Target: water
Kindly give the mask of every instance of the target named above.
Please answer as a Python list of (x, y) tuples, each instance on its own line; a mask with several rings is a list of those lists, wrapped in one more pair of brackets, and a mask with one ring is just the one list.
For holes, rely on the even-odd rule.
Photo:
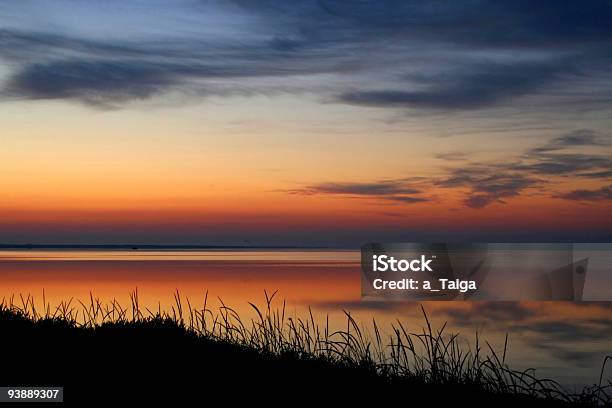
[[(368, 324), (375, 318), (380, 327), (388, 327), (398, 319), (414, 331), (419, 331), (424, 323), (418, 303), (399, 303), (361, 302), (360, 297), (359, 251), (231, 250), (211, 251), (0, 251), (0, 297), (18, 296), (13, 300), (19, 304), (19, 294), (35, 296), (36, 304), (42, 305), (43, 296), (51, 305), (73, 298), (88, 301), (90, 293), (104, 301), (116, 300), (128, 306), (130, 292), (137, 289), (141, 306), (154, 310), (171, 308), (176, 290), (193, 305), (201, 306), (208, 290), (209, 306), (219, 305), (219, 299), (247, 318), (254, 313), (247, 302), (264, 304), (264, 289), (270, 293), (278, 290), (276, 306), (281, 306), (283, 298), (287, 303), (287, 315), (305, 316), (311, 306), (316, 319), (322, 322), (328, 315), (332, 326), (344, 327), (343, 309), (349, 311), (358, 321)], [(534, 367), (541, 376), (555, 379), (570, 387), (597, 382), (603, 358), (612, 353), (612, 305), (601, 302), (425, 302), (424, 306), (436, 327), (448, 322), (449, 330), (460, 333), (472, 343), (476, 332), (499, 350), (507, 332), (510, 337), (508, 360), (515, 369)], [(606, 374), (612, 378), (612, 366)]]

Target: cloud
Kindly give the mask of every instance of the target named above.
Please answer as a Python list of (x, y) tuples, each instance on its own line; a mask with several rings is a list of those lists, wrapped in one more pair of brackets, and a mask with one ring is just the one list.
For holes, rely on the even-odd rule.
[[(611, 146), (607, 139), (590, 129), (578, 129), (553, 138), (509, 160), (479, 163), (469, 162), (461, 165), (445, 168), (447, 175), (434, 181), (437, 186), (448, 188), (469, 188), (470, 190), (464, 201), (465, 206), (472, 208), (482, 208), (496, 202), (504, 202), (503, 199), (521, 195), (528, 188), (541, 188), (550, 182), (551, 176), (589, 178), (595, 180), (606, 180), (612, 177), (612, 155), (601, 148)], [(572, 200), (606, 200), (610, 198), (610, 187), (603, 187), (598, 190), (578, 190), (563, 194), (554, 194), (552, 196)], [(566, 150), (577, 147), (597, 147), (602, 154), (576, 153)], [(455, 158), (437, 155), (437, 157), (452, 162)]]
[[(589, 129), (579, 129), (554, 138), (541, 145), (526, 151), (524, 155), (514, 162), (501, 165), (505, 168), (517, 171), (521, 171), (544, 176), (557, 175), (571, 175), (580, 177), (599, 178), (604, 178), (612, 166), (612, 156), (609, 151), (602, 150), (601, 147), (612, 147), (608, 139)], [(605, 153), (601, 154), (591, 153), (581, 153), (569, 152), (565, 149), (577, 147), (594, 147)]]
[(397, 195), (395, 196), (388, 196), (384, 197), (384, 199), (398, 202), (402, 203), (406, 203), (410, 204), (415, 203), (419, 203), (431, 201), (431, 199), (427, 197), (419, 197), (403, 195)]
[(494, 202), (503, 202), (503, 198), (513, 197), (520, 195), (522, 191), (537, 184), (539, 180), (535, 178), (530, 177), (517, 173), (500, 172), (500, 169), (493, 165), (471, 165), (471, 166), (449, 169), (449, 175), (445, 178), (436, 182), (438, 186), (449, 188), (468, 187), (471, 191), (464, 201), (465, 206), (472, 208), (482, 208)]
[(559, 137), (553, 139), (548, 145), (553, 147), (560, 148), (570, 146), (600, 145), (604, 144), (600, 139), (596, 132), (590, 129), (579, 129), (574, 131), (569, 132)]
[(468, 189), (462, 203), (466, 208), (480, 209), (495, 203), (505, 204), (508, 199), (521, 196), (525, 191), (530, 190), (568, 200), (599, 201), (612, 199), (612, 186), (603, 187), (597, 190), (577, 190), (564, 194), (552, 193), (546, 188), (554, 181), (552, 177), (562, 177), (589, 178), (593, 180), (606, 180), (611, 177), (612, 155), (605, 154), (570, 153), (563, 149), (579, 147), (608, 147), (607, 139), (589, 129), (579, 129), (553, 138), (516, 156), (501, 161), (479, 162), (466, 161), (467, 157), (459, 153), (438, 154), (436, 158), (447, 161), (450, 165), (442, 169), (444, 173), (440, 176), (425, 178), (386, 179), (375, 182), (331, 182), (309, 185), (289, 192), (295, 194), (314, 194), (337, 195), (410, 203), (419, 203), (433, 200), (426, 193), (427, 187), (433, 186), (446, 189)]
[(146, 48), (143, 49), (136, 44), (125, 43), (114, 41), (101, 41), (48, 32), (17, 30), (19, 29), (0, 29), (0, 41), (4, 45), (0, 50), (0, 57), (11, 61), (28, 63), (36, 60), (37, 54), (39, 58), (58, 57), (62, 55), (68, 57), (94, 55), (101, 58), (106, 57), (129, 57), (144, 56), (148, 54)]
[(605, 179), (612, 178), (612, 170), (604, 170), (600, 171), (591, 172), (576, 174), (577, 177), (589, 178), (598, 179)]
[[(553, 153), (544, 153), (536, 155), (531, 155), (524, 157), (523, 161), (518, 161), (515, 163), (508, 163), (499, 166), (510, 170), (527, 172), (532, 174), (545, 175), (569, 175), (578, 174), (578, 172), (599, 169), (609, 169), (612, 165), (612, 160), (610, 156), (591, 154)], [(583, 177), (590, 173), (581, 173)]]
[[(414, 37), (431, 41), (444, 41), (459, 45), (514, 46), (533, 47), (554, 46), (558, 47), (579, 44), (597, 43), (612, 39), (612, 30), (607, 23), (612, 16), (612, 7), (608, 2), (597, 0), (576, 4), (568, 3), (560, 4), (553, 0), (546, 0), (534, 5), (528, 1), (504, 0), (500, 1), (472, 0), (467, 2), (441, 1), (434, 7), (415, 0), (398, 1), (390, 0), (339, 2), (331, 0), (299, 0), (291, 3), (275, 0), (253, 2), (246, 0), (237, 0), (233, 2), (246, 10), (282, 24), (290, 24), (312, 36), (330, 39), (341, 38), (355, 30), (362, 31), (364, 36), (385, 37), (392, 33), (400, 34), (406, 39)], [(551, 18), (550, 8), (555, 9), (554, 18)], [(486, 24), (492, 21), (496, 24)], [(320, 31), (313, 31), (315, 27)]]
[(414, 187), (404, 179), (399, 180), (383, 180), (376, 182), (332, 182), (309, 185), (303, 188), (289, 191), (290, 193), (308, 195), (318, 194), (325, 195), (340, 195), (361, 198), (373, 198), (404, 203), (418, 203), (430, 201), (430, 198), (421, 196), (422, 190)]
[(556, 196), (567, 200), (584, 201), (599, 201), (612, 200), (612, 184), (598, 189), (592, 190), (579, 189), (563, 194)]
[(595, 146), (600, 146), (611, 145), (604, 140), (604, 139), (591, 129), (578, 129), (555, 138), (543, 145), (530, 150), (529, 153), (533, 155), (555, 151), (570, 147)]
[[(233, 95), (248, 87), (252, 78), (267, 78), (257, 92), (276, 93), (294, 76), (316, 76), (319, 87), (308, 89), (339, 103), (397, 109), (413, 108), (427, 110), (472, 110), (507, 104), (519, 97), (542, 92), (558, 84), (568, 85), (585, 78), (597, 78), (612, 66), (609, 43), (612, 38), (612, 3), (597, 0), (561, 4), (548, 0), (535, 5), (526, 1), (499, 1), (471, 0), (467, 2), (442, 1), (434, 6), (411, 0), (400, 2), (390, 0), (347, 2), (323, 0), (300, 0), (289, 3), (281, 0), (251, 1), (236, 0), (232, 2), (191, 2), (148, 6), (145, 16), (137, 2), (122, 2), (123, 14), (114, 14), (100, 4), (90, 3), (86, 9), (59, 0), (48, 8), (45, 16), (29, 19), (32, 10), (20, 2), (3, 6), (0, 56), (10, 71), (1, 95), (5, 98), (74, 100), (96, 105), (113, 104), (120, 105), (130, 100), (148, 98), (170, 91), (187, 92), (194, 88), (201, 89), (196, 96)], [(594, 103), (590, 97), (575, 94), (574, 103)], [(120, 35), (108, 35), (109, 23)], [(72, 21), (65, 12), (77, 8)], [(317, 76), (322, 73), (331, 74), (324, 79)]]
[[(459, 110), (481, 108), (498, 104), (512, 98), (528, 94), (558, 79), (559, 75), (572, 69), (568, 64), (561, 61), (536, 62), (504, 64), (479, 62), (470, 64), (464, 68), (460, 65), (453, 70), (429, 77), (424, 80), (425, 89), (413, 90), (395, 90), (353, 91), (345, 93), (339, 96), (339, 100), (344, 103), (367, 106)], [(407, 87), (406, 84), (396, 83), (396, 88)]]
[(6, 93), (28, 99), (78, 99), (93, 105), (107, 101), (123, 101), (137, 98), (144, 99), (167, 88), (176, 82), (174, 78), (176, 72), (154, 64), (145, 64), (136, 62), (114, 61), (101, 61), (74, 60), (52, 63), (31, 65), (11, 78), (6, 85)]
[(294, 76), (330, 73), (342, 70), (341, 62), (333, 53), (323, 50), (300, 51), (299, 58), (295, 58), (295, 46), (289, 47), (286, 42), (275, 39), (257, 42), (219, 43), (205, 39), (191, 38), (173, 38), (162, 41), (116, 41), (77, 38), (69, 35), (35, 32), (25, 32), (5, 29), (0, 31), (0, 39), (3, 43), (0, 58), (11, 62), (16, 68), (9, 74), (0, 91), (0, 97), (15, 99), (61, 99), (76, 100), (94, 106), (120, 105), (131, 100), (146, 99), (170, 91), (179, 91), (200, 96), (215, 95), (222, 96), (246, 93), (245, 89), (257, 89), (254, 78), (277, 78), (275, 82), (265, 84), (257, 90), (262, 93), (273, 93), (283, 91), (289, 88), (283, 78)]
[(402, 181), (386, 180), (380, 182), (368, 183), (323, 183), (310, 186), (306, 188), (313, 192), (327, 194), (340, 194), (363, 195), (377, 195), (414, 194), (419, 193), (419, 190), (412, 188), (406, 187)]
[[(612, 63), (605, 44), (612, 34), (612, 30), (601, 23), (601, 15), (611, 15), (612, 8), (600, 2), (590, 2), (583, 7), (547, 5), (559, 12), (551, 25), (550, 10), (543, 6), (532, 8), (522, 2), (500, 2), (474, 1), (466, 5), (443, 3), (434, 9), (418, 8), (412, 1), (400, 9), (386, 10), (393, 19), (406, 19), (404, 27), (394, 36), (410, 43), (409, 38), (422, 38), (424, 43), (443, 51), (445, 45), (450, 45), (445, 59), (429, 56), (433, 63), (425, 64), (415, 72), (407, 72), (398, 76), (385, 87), (373, 85), (368, 89), (354, 89), (338, 94), (337, 101), (348, 104), (384, 108), (409, 108), (429, 110), (470, 110), (502, 105), (518, 97), (537, 93), (550, 88), (556, 84), (594, 75), (605, 70)], [(383, 4), (376, 10), (370, 10), (370, 19), (359, 13), (359, 22), (366, 27), (382, 20)]]
[[(236, 83), (228, 87), (219, 84), (220, 79), (254, 77), (274, 73), (274, 69), (267, 71), (262, 67), (217, 66), (213, 64), (188, 63), (174, 62), (170, 63), (134, 60), (98, 60), (74, 59), (47, 63), (33, 64), (12, 76), (6, 83), (3, 94), (10, 97), (35, 100), (44, 99), (73, 99), (95, 106), (112, 106), (136, 99), (147, 99), (167, 91), (178, 90), (204, 96), (210, 95), (223, 96), (247, 93), (248, 85), (242, 88)], [(209, 84), (198, 82), (201, 80), (212, 80)], [(269, 88), (261, 92), (275, 92)], [(284, 75), (281, 71), (276, 75)]]
[(498, 197), (488, 194), (472, 194), (466, 198), (463, 202), (467, 207), (474, 208), (482, 208), (496, 201), (500, 201)]

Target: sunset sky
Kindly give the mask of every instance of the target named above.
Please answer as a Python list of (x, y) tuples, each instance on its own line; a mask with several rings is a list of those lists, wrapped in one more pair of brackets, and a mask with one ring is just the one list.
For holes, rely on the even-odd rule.
[(612, 1), (455, 1), (439, 2), (385, 1), (89, 1), (25, 1), (0, 3), (0, 243), (114, 243), (304, 245), (357, 246), (369, 241), (518, 240), (601, 241), (612, 237)]

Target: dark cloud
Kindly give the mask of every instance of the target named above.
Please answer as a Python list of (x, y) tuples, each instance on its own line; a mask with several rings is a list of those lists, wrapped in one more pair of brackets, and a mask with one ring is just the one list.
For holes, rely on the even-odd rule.
[(281, 0), (269, 0), (254, 2), (246, 0), (233, 0), (237, 4), (251, 12), (258, 14), (277, 24), (289, 24), (308, 37), (334, 39), (341, 38), (356, 31), (363, 32), (363, 37), (385, 37), (394, 33), (406, 39), (416, 37), (430, 41), (440, 41), (464, 45), (534, 47), (555, 47), (604, 42), (612, 38), (612, 30), (608, 23), (612, 16), (612, 6), (604, 0), (560, 4), (553, 0), (541, 1), (536, 5), (526, 0), (504, 0), (500, 1), (470, 0), (459, 2), (449, 0), (437, 2), (433, 5), (414, 0), (384, 0), (339, 2), (331, 0), (300, 0), (288, 3)]
[[(612, 165), (612, 159), (610, 156), (590, 154), (556, 153), (542, 153), (537, 155), (530, 155), (515, 163), (504, 164), (499, 166), (512, 170), (526, 172), (533, 174), (544, 175), (557, 175), (578, 174), (578, 172), (604, 168), (609, 169)], [(584, 173), (583, 176), (589, 173)]]
[[(449, 188), (468, 188), (470, 192), (463, 202), (467, 207), (481, 208), (496, 202), (504, 202), (503, 199), (518, 196), (530, 188), (540, 189), (550, 182), (551, 176), (589, 178), (595, 180), (606, 180), (612, 177), (612, 155), (602, 150), (602, 154), (570, 153), (562, 149), (580, 147), (601, 148), (610, 146), (608, 140), (590, 129), (580, 129), (559, 136), (528, 150), (512, 160), (481, 163), (469, 163), (444, 169), (448, 175), (432, 182), (439, 186)], [(567, 199), (580, 200), (610, 200), (610, 187), (603, 187), (597, 190), (578, 190), (568, 193), (554, 196)], [(443, 160), (446, 156), (437, 156)], [(454, 161), (452, 156), (447, 161)]]
[(604, 144), (599, 135), (594, 131), (590, 129), (579, 129), (574, 131), (569, 132), (559, 137), (553, 139), (549, 144), (558, 148), (570, 146), (579, 146), (600, 145)]
[[(600, 147), (609, 146), (607, 139), (588, 129), (580, 129), (553, 138), (509, 160), (490, 162), (463, 162), (465, 157), (458, 153), (443, 154), (435, 157), (450, 162), (452, 166), (444, 168), (445, 175), (434, 178), (411, 178), (364, 183), (359, 182), (321, 183), (290, 191), (295, 194), (317, 194), (338, 195), (371, 198), (408, 203), (431, 202), (431, 198), (424, 195), (424, 185), (452, 189), (468, 189), (467, 194), (462, 203), (467, 207), (477, 209), (483, 208), (494, 203), (505, 203), (507, 199), (520, 196), (528, 189), (541, 193), (546, 191), (546, 186), (550, 184), (552, 176), (590, 178), (594, 180), (606, 180), (611, 177), (612, 158), (610, 154), (567, 153), (562, 149), (580, 146), (589, 147)], [(612, 199), (612, 185), (595, 190), (578, 190), (563, 194), (552, 194), (552, 196), (569, 200), (598, 201)], [(463, 163), (455, 163), (459, 157)]]
[(340, 194), (363, 195), (377, 195), (413, 194), (420, 193), (419, 190), (405, 186), (403, 182), (399, 181), (388, 181), (384, 181), (369, 183), (323, 183), (307, 187), (307, 190), (317, 193), (328, 194)]
[[(468, 66), (463, 71), (461, 66), (455, 67), (455, 71), (445, 72), (426, 79), (425, 89), (407, 91), (395, 90), (358, 91), (348, 92), (340, 95), (339, 100), (345, 103), (368, 106), (381, 107), (397, 107), (459, 110), (480, 108), (491, 106), (512, 98), (530, 93), (556, 80), (560, 74), (567, 73), (570, 69), (569, 65), (560, 61), (546, 61), (548, 62), (503, 64), (491, 63), (475, 63)], [(398, 88), (407, 86), (398, 82)]]
[(463, 202), (467, 207), (474, 208), (482, 208), (496, 201), (501, 202), (498, 197), (488, 194), (472, 194), (467, 197)]
[(497, 166), (475, 165), (465, 167), (449, 169), (450, 174), (447, 178), (437, 181), (436, 185), (449, 188), (468, 187), (471, 191), (464, 201), (465, 206), (473, 208), (482, 208), (494, 202), (503, 202), (503, 198), (513, 197), (520, 195), (522, 191), (537, 184), (539, 180), (534, 178), (517, 173), (502, 172)]
[(543, 145), (530, 150), (530, 153), (535, 155), (548, 152), (555, 151), (570, 147), (583, 146), (602, 146), (608, 144), (597, 133), (590, 129), (577, 129), (579, 130), (572, 131), (553, 139), (549, 142)]
[(238, 78), (248, 76), (254, 77), (267, 74), (283, 75), (287, 72), (278, 72), (271, 68), (267, 71), (262, 67), (217, 66), (195, 63), (191, 64), (171, 63), (131, 60), (85, 60), (76, 59), (47, 63), (33, 64), (12, 76), (5, 85), (4, 94), (18, 98), (35, 99), (74, 99), (93, 105), (113, 105), (135, 99), (145, 99), (157, 94), (174, 89), (182, 89), (202, 95), (211, 94), (224, 96), (238, 93), (239, 86), (227, 88), (204, 87), (195, 81), (202, 79)]
[[(531, 94), (556, 83), (583, 76), (589, 76), (611, 63), (606, 44), (612, 32), (601, 19), (602, 15), (612, 15), (611, 5), (600, 2), (590, 2), (583, 7), (577, 6), (560, 6), (545, 2), (535, 7), (524, 2), (500, 2), (474, 1), (463, 3), (442, 2), (433, 7), (421, 7), (410, 1), (400, 5), (396, 2), (368, 3), (366, 5), (327, 7), (336, 11), (335, 15), (344, 17), (345, 24), (353, 23), (373, 31), (373, 37), (386, 35), (407, 41), (411, 38), (420, 38), (425, 43), (439, 48), (441, 43), (458, 45), (453, 51), (481, 50), (496, 51), (498, 56), (511, 50), (517, 56), (524, 52), (542, 51), (539, 58), (505, 58), (503, 62), (495, 58), (458, 58), (427, 66), (416, 74), (406, 73), (386, 88), (349, 90), (337, 96), (340, 102), (357, 105), (379, 107), (456, 110), (476, 109), (495, 106), (520, 96)], [(440, 64), (450, 68), (440, 71)]]
[(376, 182), (367, 183), (353, 182), (336, 182), (313, 184), (300, 189), (291, 190), (290, 193), (307, 195), (318, 194), (351, 196), (361, 198), (375, 198), (404, 203), (417, 203), (430, 201), (429, 197), (425, 197), (418, 195), (422, 193), (421, 189), (416, 188), (404, 179), (400, 180), (383, 180)]
[[(549, 89), (554, 85), (607, 72), (612, 64), (609, 44), (612, 39), (612, 2), (598, 0), (559, 3), (551, 0), (535, 3), (524, 0), (487, 1), (483, 0), (443, 1), (433, 5), (421, 2), (388, 0), (337, 2), (326, 0), (300, 0), (291, 2), (272, 0), (254, 2), (241, 0), (230, 3), (207, 3), (207, 7), (218, 7), (226, 13), (249, 17), (248, 33), (237, 36), (181, 36), (171, 32), (156, 36), (119, 40), (85, 38), (68, 27), (64, 31), (0, 30), (0, 57), (9, 62), (11, 69), (2, 94), (6, 97), (32, 99), (72, 99), (92, 104), (120, 103), (133, 99), (149, 98), (162, 92), (194, 89), (193, 80), (230, 79), (223, 90), (204, 87), (199, 96), (210, 94), (231, 95), (244, 86), (238, 79), (256, 77), (274, 78), (325, 73), (352, 75), (367, 87), (324, 86), (317, 92), (336, 95), (333, 100), (342, 103), (380, 107), (460, 110), (485, 108), (507, 103), (515, 98)], [(182, 13), (193, 17), (206, 11), (194, 2)], [(262, 92), (275, 92), (273, 84), (265, 86)], [(586, 103), (591, 100), (576, 96), (578, 102)], [(234, 26), (216, 28), (231, 31)], [(96, 10), (92, 5), (92, 19)]]
[(383, 197), (387, 200), (395, 201), (401, 203), (409, 203), (407, 204), (415, 203), (419, 203), (431, 201), (431, 199), (426, 197), (419, 197), (403, 195), (396, 195), (394, 196), (389, 196)]
[(595, 201), (612, 200), (612, 184), (598, 189), (592, 190), (586, 190), (582, 189), (574, 190), (570, 192), (562, 194), (557, 197), (568, 200), (583, 201)]
[[(608, 139), (589, 129), (579, 129), (552, 139), (548, 142), (529, 150), (517, 162), (504, 165), (505, 168), (543, 176), (558, 175), (567, 175), (586, 178), (601, 179), (610, 177), (610, 168), (612, 168), (612, 156), (609, 150), (601, 150), (612, 145)], [(564, 151), (564, 149), (577, 148), (596, 148), (602, 151), (602, 154), (592, 153), (576, 153)]]
[[(3, 43), (0, 53), (0, 57), (19, 67), (9, 75), (0, 92), (0, 96), (21, 99), (73, 99), (92, 105), (117, 105), (130, 100), (148, 98), (167, 91), (176, 90), (202, 95), (232, 95), (245, 92), (250, 87), (240, 79), (269, 77), (280, 78), (292, 76), (336, 72), (343, 70), (343, 61), (332, 52), (320, 49), (302, 50), (298, 59), (292, 57), (294, 51), (285, 42), (272, 39), (268, 42), (228, 44), (212, 43), (204, 39), (190, 39), (159, 41), (123, 42), (85, 39), (64, 35), (22, 31), (0, 30), (0, 39)], [(261, 88), (262, 93), (284, 91), (283, 85)], [(230, 80), (226, 85), (218, 85), (221, 80)]]
[(13, 76), (8, 82), (5, 91), (9, 94), (30, 99), (79, 99), (88, 103), (95, 104), (110, 100), (119, 101), (137, 98), (141, 99), (147, 98), (174, 83), (175, 71), (167, 70), (160, 66), (132, 62), (88, 61), (75, 60), (52, 63), (31, 65)]
[(607, 179), (612, 178), (612, 170), (604, 170), (600, 171), (591, 172), (576, 174), (577, 177), (589, 178), (598, 179)]

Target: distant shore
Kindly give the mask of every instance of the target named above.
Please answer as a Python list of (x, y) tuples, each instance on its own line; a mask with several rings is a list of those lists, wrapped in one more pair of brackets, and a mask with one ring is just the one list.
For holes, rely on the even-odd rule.
[(328, 250), (342, 250), (342, 248), (321, 247), (313, 246), (276, 246), (254, 245), (202, 245), (184, 244), (168, 245), (146, 244), (5, 244), (0, 244), (0, 250), (6, 249), (17, 250), (28, 250), (32, 249), (41, 250), (84, 250), (88, 249), (103, 250)]

